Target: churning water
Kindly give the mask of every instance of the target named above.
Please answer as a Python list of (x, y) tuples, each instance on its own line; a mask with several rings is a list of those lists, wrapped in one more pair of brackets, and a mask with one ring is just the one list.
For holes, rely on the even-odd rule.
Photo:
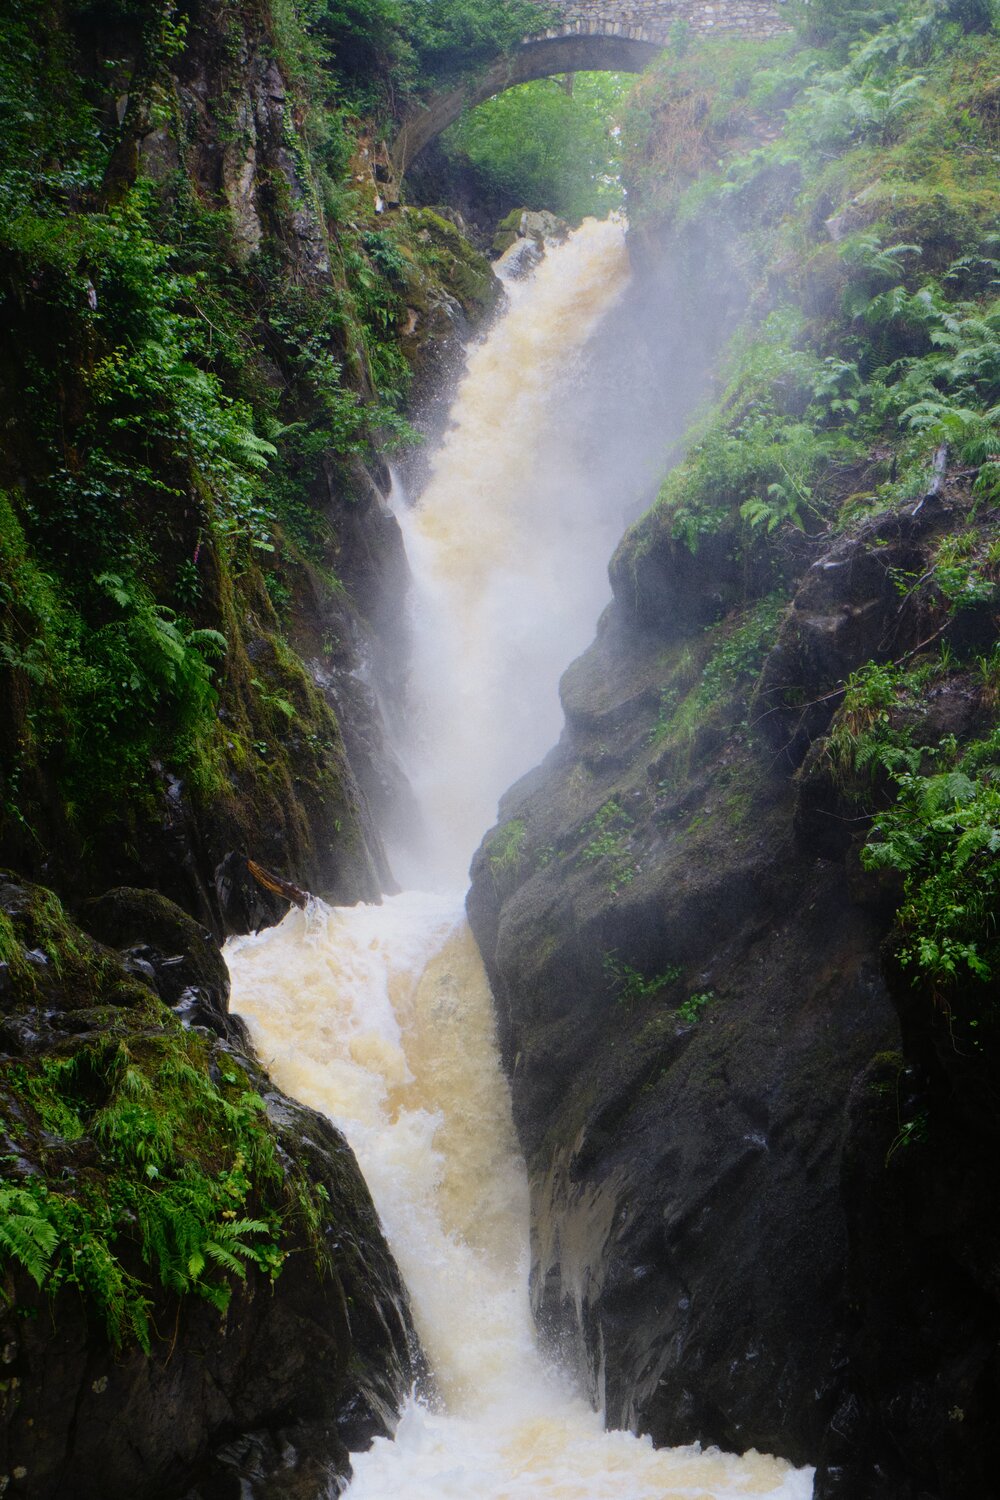
[(451, 412), (452, 425), (434, 460), (431, 477), (416, 508), (397, 507), (412, 571), (413, 683), (412, 738), (402, 755), (425, 822), (426, 836), (417, 855), (397, 854), (394, 865), (403, 885), (463, 887), (471, 855), (495, 816), (497, 798), (516, 778), (539, 761), (557, 739), (561, 721), (557, 690), (559, 675), (591, 640), (596, 617), (609, 595), (606, 564), (622, 531), (622, 512), (588, 470), (581, 445), (566, 441), (581, 353), (593, 331), (625, 290), (628, 266), (621, 223), (588, 221), (565, 245), (552, 248), (530, 282), (508, 282), (509, 308), (486, 340), (472, 351)]
[(627, 271), (621, 226), (588, 224), (549, 255), (532, 281), (512, 287), (509, 311), (472, 355), (432, 477), (416, 510), (401, 515), (414, 579), (413, 743), (409, 767), (426, 818), (426, 847), (405, 872), (413, 889), (375, 906), (333, 910), (316, 901), (276, 928), (229, 944), (234, 1008), (247, 1018), (260, 1054), (282, 1088), (328, 1114), (343, 1129), (358, 1157), (407, 1285), (439, 1397), (433, 1406), (411, 1398), (394, 1437), (357, 1456), (348, 1500), (723, 1500), (748, 1495), (807, 1500), (812, 1477), (771, 1458), (682, 1449), (661, 1451), (627, 1433), (605, 1433), (601, 1420), (546, 1363), (535, 1342), (528, 1300), (528, 1192), (496, 1049), (489, 985), (463, 913), (463, 884), (470, 854), (494, 818), (497, 795), (549, 748), (559, 731), (558, 674), (587, 641), (607, 592), (605, 563), (620, 530), (621, 517), (553, 441), (561, 404), (572, 400), (574, 362), (626, 283)]

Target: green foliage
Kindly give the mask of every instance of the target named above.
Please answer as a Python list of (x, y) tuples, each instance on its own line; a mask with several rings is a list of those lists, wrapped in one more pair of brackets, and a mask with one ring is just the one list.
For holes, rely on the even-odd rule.
[(524, 857), (524, 849), (526, 837), (526, 829), (523, 819), (513, 819), (503, 825), (490, 836), (486, 846), (491, 871), (495, 879), (518, 870)]
[(310, 30), (324, 48), (326, 66), (334, 73), (346, 98), (352, 107), (362, 110), (383, 104), (382, 80), (391, 74), (402, 74), (408, 84), (413, 70), (412, 52), (405, 40), (403, 25), (403, 6), (396, 0), (319, 0), (313, 7)]
[(682, 663), (674, 683), (662, 693), (657, 719), (648, 736), (650, 744), (685, 751), (689, 750), (699, 729), (721, 710), (745, 699), (747, 689), (756, 679), (773, 644), (776, 629), (786, 607), (785, 595), (779, 590), (752, 605), (740, 615), (712, 629), (713, 647), (703, 661), (700, 671), (692, 664)]
[(660, 972), (647, 978), (632, 966), (620, 960), (616, 951), (608, 951), (602, 957), (602, 966), (609, 988), (616, 999), (630, 1009), (635, 1003), (654, 999), (678, 980), (684, 972), (680, 966), (670, 965)]
[(903, 1121), (886, 1154), (885, 1163), (887, 1167), (899, 1150), (926, 1143), (930, 1133), (930, 1118), (928, 1109), (921, 1109), (911, 1119)]
[(714, 991), (705, 991), (692, 994), (689, 998), (678, 1007), (675, 1013), (679, 1021), (684, 1025), (693, 1025), (697, 1023), (703, 1012), (716, 998)]
[(40, 1211), (37, 1196), (28, 1189), (16, 1186), (0, 1186), (0, 1253), (18, 1261), (40, 1288), (49, 1274), (52, 1257), (58, 1245), (59, 1238), (57, 1230), (48, 1217)]
[[(149, 1353), (152, 1332), (150, 1282), (126, 1269), (130, 1241), (158, 1284), (177, 1295), (194, 1294), (224, 1312), (233, 1292), (233, 1278), (245, 1281), (247, 1264), (275, 1277), (281, 1267), (280, 1220), (268, 1187), (281, 1182), (281, 1173), (259, 1097), (246, 1089), (212, 1082), (201, 1039), (167, 1033), (128, 1044), (107, 1039), (84, 1047), (68, 1060), (44, 1059), (32, 1065), (7, 1065), (0, 1084), (53, 1140), (75, 1142), (88, 1135), (100, 1154), (101, 1171), (84, 1173), (72, 1194), (38, 1176), (0, 1190), (0, 1244), (49, 1293), (73, 1286), (91, 1303), (116, 1347), (132, 1337)], [(245, 1208), (264, 1190), (272, 1199), (263, 1217), (246, 1215)]]
[(705, 665), (699, 690), (703, 706), (707, 707), (732, 693), (736, 688), (756, 678), (773, 643), (776, 628), (786, 609), (787, 600), (783, 592), (778, 591), (750, 606), (738, 623), (725, 635)]
[[(946, 1005), (951, 1005), (960, 986), (994, 979), (1000, 954), (994, 916), (1000, 877), (1000, 745), (996, 736), (969, 744), (960, 756), (953, 738), (932, 746), (915, 745), (911, 729), (930, 678), (952, 665), (948, 658), (907, 669), (898, 665), (869, 663), (850, 677), (826, 750), (840, 780), (870, 789), (877, 777), (887, 784), (892, 805), (877, 814), (862, 859), (868, 869), (894, 869), (904, 877), (904, 897), (896, 918), (900, 936), (895, 952), (899, 964)], [(992, 693), (995, 663), (982, 661), (984, 688)]]
[(913, 747), (910, 735), (900, 717), (911, 698), (927, 682), (926, 670), (908, 673), (898, 664), (869, 662), (847, 677), (843, 699), (826, 742), (825, 754), (839, 784), (845, 787), (858, 782), (869, 788), (879, 774), (913, 767), (919, 762), (920, 752)]
[[(988, 982), (997, 975), (1000, 948), (995, 917), (1000, 892), (1000, 748), (996, 737), (972, 744), (956, 762), (954, 743), (940, 746), (937, 764), (928, 775), (914, 769), (896, 774), (897, 799), (892, 807), (876, 818), (872, 836), (863, 853), (864, 864), (871, 869), (895, 869), (904, 876), (904, 900), (897, 915), (898, 961), (916, 983), (925, 983), (945, 1004), (951, 1004), (962, 985)], [(950, 757), (953, 765), (939, 766)]]
[(384, 112), (397, 108), (414, 91), (436, 85), (463, 72), (484, 66), (494, 57), (518, 43), (524, 35), (543, 29), (551, 10), (528, 0), (312, 0), (307, 17), (308, 35), (320, 45), (328, 69), (335, 76), (343, 97), (355, 111)]
[(28, 743), (35, 755), (57, 757), (63, 769), (64, 791), (71, 804), (85, 796), (100, 800), (143, 782), (151, 755), (165, 751), (182, 764), (195, 753), (214, 727), (217, 696), (212, 680), (213, 664), (226, 652), (226, 638), (214, 629), (198, 628), (166, 606), (156, 604), (148, 588), (133, 575), (103, 571), (73, 592), (53, 575), (43, 573), (31, 559), (20, 522), (8, 498), (0, 492), (0, 600), (7, 608), (0, 626), (0, 668), (6, 666), (13, 682), (29, 682), (36, 702)]
[[(69, 1052), (34, 1052), (27, 1059), (0, 1059), (0, 1138), (17, 1141), (17, 1153), (6, 1156), (0, 1188), (0, 1261), (20, 1265), (39, 1287), (52, 1294), (71, 1287), (82, 1296), (116, 1347), (133, 1340), (148, 1352), (154, 1332), (151, 1313), (162, 1292), (203, 1298), (222, 1312), (250, 1267), (272, 1280), (279, 1272), (286, 1254), (282, 1245), (293, 1224), (317, 1245), (325, 1198), (302, 1181), (286, 1179), (264, 1105), (239, 1064), (179, 1021), (149, 990), (126, 977), (116, 956), (95, 944), (69, 921), (55, 895), (40, 888), (16, 887), (9, 914), (0, 912), (0, 958), (7, 966), (6, 1010), (41, 1009), (49, 1016), (68, 1005), (102, 1018)], [(41, 967), (23, 959), (28, 950), (45, 952), (47, 963)]]
[(905, 8), (901, 3), (884, 6), (874, 6), (853, 0), (799, 0), (793, 11), (797, 25), (808, 40), (819, 44), (837, 47), (846, 52), (848, 46), (862, 35), (876, 32), (900, 18)]
[[(736, 233), (758, 281), (773, 288), (780, 306), (734, 340), (728, 382), (683, 463), (667, 478), (658, 500), (674, 535), (694, 552), (705, 537), (734, 534), (736, 516), (745, 528), (740, 553), (794, 528), (814, 533), (833, 521), (864, 451), (892, 449), (892, 477), (867, 500), (888, 504), (923, 494), (933, 457), (943, 443), (955, 463), (974, 469), (977, 494), (987, 500), (1000, 493), (1000, 387), (997, 380), (997, 237), (996, 32), (957, 6), (899, 6), (894, 21), (856, 6), (808, 7), (812, 21), (848, 31), (863, 19), (873, 34), (853, 46), (843, 66), (808, 50), (773, 55), (724, 43), (702, 43), (685, 60), (665, 59), (641, 87), (628, 119), (626, 168), (631, 214), (648, 212), (650, 172), (674, 184), (664, 202), (680, 244)], [(771, 197), (773, 182), (800, 188), (798, 197)], [(753, 134), (771, 138), (747, 148)]]
[(580, 854), (583, 861), (600, 865), (604, 874), (605, 888), (611, 896), (634, 880), (635, 868), (627, 843), (628, 830), (632, 827), (633, 820), (616, 798), (610, 798), (584, 827), (583, 835), (588, 841)]
[(983, 468), (983, 488), (996, 486), (1000, 430), (1000, 299), (983, 306), (974, 303), (949, 301), (943, 285), (930, 280), (912, 296), (900, 285), (872, 299), (861, 313), (870, 324), (891, 322), (913, 335), (920, 335), (930, 347), (926, 352), (902, 357), (873, 372), (873, 385), (879, 389), (878, 412), (883, 419), (892, 418), (934, 444), (948, 443), (962, 462)]
[[(685, 463), (668, 481), (661, 498), (674, 536), (695, 550), (702, 538), (725, 532), (742, 551), (793, 528), (817, 531), (834, 519), (834, 507), (860, 483), (873, 504), (918, 492), (931, 453), (946, 442), (956, 462), (976, 469), (979, 495), (995, 492), (998, 442), (996, 207), (995, 50), (989, 33), (996, 9), (979, 1), (874, 7), (835, 0), (803, 8), (811, 39), (835, 46), (843, 65), (807, 52), (739, 55), (696, 45), (661, 66), (672, 83), (669, 138), (678, 170), (665, 173), (662, 152), (653, 166), (680, 192), (686, 175), (707, 170), (675, 219), (695, 244), (706, 230), (772, 213), (767, 229), (741, 241), (741, 253), (756, 258), (748, 279), (799, 305), (759, 323), (737, 352), (728, 385)], [(870, 664), (851, 677), (827, 749), (841, 778), (899, 798), (881, 820), (868, 856), (902, 871), (909, 891), (902, 915), (909, 964), (941, 985), (975, 978), (991, 939), (994, 771), (988, 764), (949, 766), (946, 746), (935, 755), (914, 745), (906, 723), (937, 668)], [(742, 623), (710, 655), (703, 684), (691, 685), (679, 708), (675, 684), (664, 701), (652, 738), (665, 740), (703, 717), (755, 674), (776, 619)], [(934, 558), (932, 582), (950, 608), (987, 604), (994, 598), (994, 561), (979, 541), (952, 536)], [(632, 877), (628, 814), (613, 801), (583, 828), (581, 858), (609, 873), (611, 891)], [(650, 83), (631, 115), (633, 161), (659, 125)], [(899, 478), (887, 485), (853, 475), (869, 452), (898, 454)], [(611, 981), (637, 998), (650, 981), (612, 957)], [(788, 182), (784, 224), (763, 186), (779, 178)], [(497, 155), (517, 130), (501, 121), (488, 148)], [(685, 1020), (695, 1020), (707, 1001), (699, 994)]]
[(856, 364), (829, 356), (825, 360), (798, 346), (803, 336), (801, 321), (788, 313), (771, 315), (752, 336), (734, 344), (726, 393), (685, 462), (672, 471), (661, 488), (656, 507), (670, 514), (672, 534), (695, 552), (701, 538), (729, 527), (736, 512), (750, 530), (772, 533), (785, 522), (801, 530), (823, 518), (823, 489), (857, 454), (856, 442), (848, 430), (861, 408), (862, 388)]
[(858, 0), (794, 0), (790, 10), (797, 27), (807, 40), (835, 49), (844, 57), (853, 45), (856, 50), (865, 50), (861, 38), (876, 38), (878, 33), (900, 21), (905, 36), (906, 28), (917, 30), (951, 24), (968, 33), (986, 33), (1000, 26), (1000, 11), (995, 0), (938, 0), (930, 7), (922, 0), (901, 0), (891, 5), (858, 4)]
[(882, 83), (868, 76), (849, 87), (835, 75), (807, 90), (792, 118), (792, 136), (804, 141), (811, 152), (835, 150), (870, 141), (886, 146), (902, 131), (905, 115), (917, 105), (926, 79), (920, 74), (903, 79), (900, 83)]
[(950, 533), (941, 541), (936, 553), (932, 574), (934, 582), (952, 611), (978, 607), (993, 602), (997, 594), (997, 573), (1000, 556), (995, 542), (984, 544), (981, 534), (972, 527), (964, 532)]
[[(246, 746), (261, 734), (246, 716), (290, 702), (284, 687), (250, 693), (241, 630), (254, 627), (262, 571), (279, 603), (302, 595), (293, 587), (302, 556), (329, 581), (336, 551), (338, 511), (350, 503), (348, 470), (374, 439), (408, 432), (399, 414), (409, 374), (399, 346), (410, 263), (401, 248), (401, 224), (380, 224), (345, 184), (352, 144), (314, 25), (317, 6), (281, 0), (268, 11), (273, 49), (291, 87), (280, 146), (296, 169), (292, 179), (258, 161), (263, 241), (254, 255), (238, 237), (228, 205), (207, 198), (193, 180), (194, 162), (166, 65), (184, 45), (184, 24), (172, 7), (127, 0), (127, 36), (140, 50), (127, 67), (115, 50), (118, 9), (74, 3), (72, 26), (56, 11), (41, 25), (36, 0), (12, 0), (0, 21), (0, 298), (4, 323), (1, 410), (5, 434), (0, 501), (0, 691), (9, 714), (0, 735), (0, 839), (15, 838), (18, 860), (52, 824), (86, 850), (114, 828), (138, 834), (170, 775), (235, 795), (223, 761), (241, 762), (245, 795), (259, 768), (247, 763)], [(178, 168), (149, 180), (124, 149), (114, 105), (125, 93), (177, 149)], [(296, 224), (304, 213), (322, 233), (314, 187), (331, 213), (330, 276), (303, 274)], [(228, 95), (211, 103), (221, 143), (238, 127)], [(227, 47), (244, 23), (233, 13)]]
[[(709, 40), (703, 37), (679, 53), (668, 48), (630, 91), (623, 114), (624, 173), (627, 188), (630, 223), (662, 215), (718, 218), (723, 195), (736, 197), (740, 190), (735, 182), (722, 186), (717, 175), (738, 142), (745, 146), (757, 127), (772, 132), (777, 112), (785, 108), (816, 69), (815, 59), (798, 51), (791, 37), (783, 36), (765, 44), (727, 35)], [(784, 187), (775, 175), (744, 200), (751, 214), (771, 207), (774, 193), (782, 194), (793, 185), (793, 172)], [(775, 152), (762, 155), (765, 171), (776, 160), (783, 168), (789, 159)], [(714, 232), (726, 231), (717, 223)]]
[(543, 30), (555, 12), (552, 7), (529, 0), (400, 0), (406, 36), (416, 55), (421, 74), (434, 80), (485, 62), (495, 55), (514, 46), (526, 35)]
[(468, 113), (442, 136), (442, 144), (449, 155), (469, 158), (485, 181), (523, 207), (550, 210), (576, 223), (587, 215), (601, 216), (622, 205), (617, 144), (611, 128), (626, 87), (616, 74), (576, 74), (571, 94), (556, 79), (543, 80), (508, 90)]

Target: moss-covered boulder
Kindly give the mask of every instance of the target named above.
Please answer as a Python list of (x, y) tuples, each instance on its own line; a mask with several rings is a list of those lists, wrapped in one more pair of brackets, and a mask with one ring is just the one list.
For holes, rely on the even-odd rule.
[(562, 243), (570, 234), (570, 225), (558, 216), (546, 210), (535, 210), (520, 208), (512, 211), (499, 222), (493, 242), (494, 253), (502, 256), (520, 239), (530, 239), (541, 247), (548, 243)]
[(347, 1451), (388, 1428), (413, 1378), (416, 1347), (404, 1291), (353, 1155), (330, 1123), (275, 1091), (227, 1008), (228, 980), (221, 954), (207, 932), (155, 892), (117, 891), (89, 904), (85, 920), (106, 942), (98, 943), (67, 917), (52, 893), (3, 874), (0, 878), (0, 1269), (3, 1279), (2, 1471), (42, 1500), (220, 1494), (233, 1484), (258, 1497), (314, 1495), (347, 1467)]

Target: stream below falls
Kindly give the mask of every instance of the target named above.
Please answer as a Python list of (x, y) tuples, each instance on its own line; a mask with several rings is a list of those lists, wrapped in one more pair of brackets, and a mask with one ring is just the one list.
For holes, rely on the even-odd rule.
[(628, 277), (623, 227), (611, 221), (587, 224), (547, 256), (530, 280), (509, 282), (509, 308), (472, 352), (430, 480), (416, 508), (398, 506), (412, 572), (412, 732), (405, 757), (426, 827), (420, 848), (399, 852), (394, 865), (408, 889), (376, 906), (332, 909), (317, 900), (273, 929), (228, 944), (234, 1008), (247, 1019), (259, 1054), (281, 1088), (327, 1114), (346, 1135), (360, 1163), (405, 1281), (434, 1382), (433, 1397), (410, 1397), (396, 1434), (355, 1457), (349, 1500), (717, 1500), (749, 1495), (808, 1500), (813, 1475), (752, 1452), (740, 1458), (695, 1448), (655, 1451), (649, 1441), (611, 1431), (537, 1347), (529, 1304), (528, 1189), (496, 1046), (489, 984), (463, 912), (470, 856), (495, 817), (497, 797), (546, 753), (559, 734), (558, 677), (589, 641), (608, 594), (606, 565), (626, 519), (602, 475), (575, 458), (561, 433), (588, 340), (624, 292)]

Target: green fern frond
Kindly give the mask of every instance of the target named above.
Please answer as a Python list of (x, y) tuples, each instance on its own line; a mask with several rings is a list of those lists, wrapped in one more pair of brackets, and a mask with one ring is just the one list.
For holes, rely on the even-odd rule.
[(39, 1203), (30, 1191), (17, 1187), (0, 1187), (0, 1252), (4, 1252), (17, 1260), (40, 1288), (44, 1284), (58, 1241), (58, 1235), (54, 1226), (40, 1209)]

